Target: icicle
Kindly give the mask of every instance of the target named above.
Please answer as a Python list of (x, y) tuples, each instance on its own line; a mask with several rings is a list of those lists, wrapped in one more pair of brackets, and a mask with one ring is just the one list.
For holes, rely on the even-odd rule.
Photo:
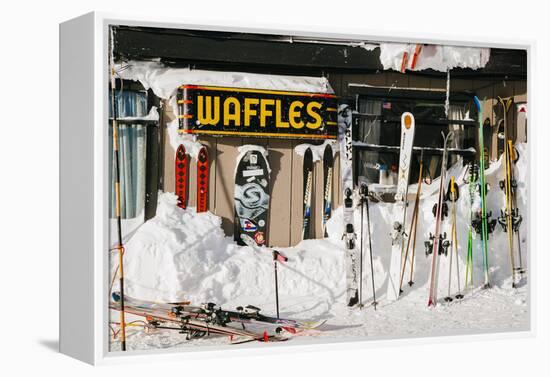
[(447, 73), (446, 90), (445, 109), (445, 114), (448, 119), (449, 114), (449, 110), (450, 104), (449, 100), (450, 90), (450, 69), (447, 69)]

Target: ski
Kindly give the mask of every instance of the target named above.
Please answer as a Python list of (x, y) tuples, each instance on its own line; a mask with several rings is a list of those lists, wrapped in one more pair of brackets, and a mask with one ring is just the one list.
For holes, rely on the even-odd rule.
[[(188, 341), (193, 338), (213, 334), (237, 337), (237, 342), (250, 341), (280, 341), (288, 339), (277, 334), (268, 335), (267, 330), (261, 333), (233, 327), (226, 324), (220, 324), (222, 321), (210, 322), (204, 319), (195, 318), (187, 313), (174, 310), (172, 306), (168, 308), (162, 307), (152, 307), (130, 300), (125, 302), (124, 307), (125, 312), (138, 316), (145, 317), (150, 327), (162, 329), (175, 330), (183, 334), (187, 334)], [(120, 311), (121, 307), (120, 303), (115, 301), (109, 301), (109, 309)], [(275, 329), (276, 333), (279, 331)]]
[(341, 176), (343, 192), (344, 210), (343, 208), (344, 228), (344, 233), (342, 237), (345, 242), (346, 254), (345, 258), (346, 278), (346, 297), (348, 306), (356, 306), (359, 302), (358, 291), (359, 287), (358, 260), (356, 242), (356, 235), (354, 227), (354, 216), (353, 189), (353, 159), (352, 136), (352, 111), (349, 105), (344, 104), (339, 106), (338, 117), (339, 137), (341, 168)]
[(458, 255), (458, 239), (456, 227), (456, 202), (459, 198), (459, 185), (455, 182), (454, 175), (450, 177), (449, 187), (447, 191), (447, 200), (451, 202), (451, 243), (450, 245), (451, 249), (449, 253), (449, 263), (448, 286), (448, 293), (444, 300), (448, 302), (454, 301), (451, 295), (452, 271), (453, 263), (453, 251), (456, 256), (455, 266), (456, 265), (457, 286), (458, 292), (454, 298), (462, 299), (463, 297), (460, 286), (460, 275)]
[(268, 162), (265, 156), (267, 152), (264, 148), (259, 146), (248, 145), (240, 148), (245, 148), (241, 154), (237, 164), (235, 175), (234, 208), (235, 222), (234, 240), (241, 246), (247, 245), (243, 242), (241, 235), (247, 235), (253, 238), (255, 243), (260, 246), (266, 244), (267, 240), (268, 218), (268, 214), (270, 198), (269, 189), (270, 170)]
[[(277, 325), (284, 328), (291, 328), (305, 330), (317, 329), (325, 323), (325, 320), (314, 321), (306, 320), (299, 320), (284, 318), (278, 318), (260, 313), (261, 309), (251, 305), (237, 307), (235, 311), (229, 310), (225, 310), (213, 303), (208, 303), (197, 306), (187, 302), (163, 303), (137, 299), (129, 296), (124, 305), (134, 308), (139, 309), (155, 310), (173, 313), (178, 316), (185, 316), (224, 326), (231, 322)], [(116, 291), (112, 296), (114, 303), (118, 302), (118, 294)]]
[(478, 167), (475, 162), (471, 162), (468, 167), (468, 180), (464, 183), (468, 183), (468, 187), (470, 210), (468, 237), (467, 255), (465, 266), (466, 273), (465, 280), (465, 289), (473, 289), (473, 248), (474, 232), (473, 221), (474, 221), (476, 212), (475, 205), (477, 190), (476, 190), (478, 178)]
[(323, 185), (324, 189), (323, 206), (323, 218), (322, 223), (323, 233), (324, 237), (328, 237), (326, 226), (327, 221), (329, 220), (332, 214), (332, 187), (333, 173), (334, 163), (333, 150), (330, 144), (327, 144), (324, 151), (323, 158)]
[(445, 253), (446, 249), (444, 242), (445, 234), (441, 234), (441, 224), (444, 214), (444, 186), (446, 178), (447, 162), (447, 149), (448, 142), (453, 134), (450, 132), (446, 135), (442, 132), (444, 150), (441, 162), (441, 169), (438, 201), (435, 208), (436, 215), (434, 235), (430, 237), (431, 242), (426, 242), (426, 249), (427, 254), (431, 249), (432, 259), (430, 274), (430, 280), (428, 306), (433, 306), (434, 308), (437, 304), (437, 291), (439, 268), (439, 253)]
[(208, 194), (209, 172), (209, 165), (207, 149), (203, 145), (199, 151), (197, 161), (197, 212), (206, 212), (208, 205)]
[(183, 145), (179, 145), (176, 152), (175, 165), (175, 182), (176, 194), (178, 197), (178, 207), (185, 209), (187, 205), (188, 185), (188, 160), (185, 148)]
[(498, 97), (498, 103), (502, 106), (503, 112), (504, 144), (503, 162), (504, 178), (500, 183), (501, 188), (505, 191), (505, 202), (504, 209), (501, 210), (501, 215), (498, 220), (504, 230), (507, 234), (512, 280), (512, 287), (516, 287), (519, 282), (517, 275), (520, 269), (516, 268), (514, 246), (514, 233), (519, 232), (519, 226), (521, 222), (521, 216), (516, 206), (515, 193), (517, 183), (514, 177), (513, 168), (515, 153), (512, 141), (509, 135), (507, 121), (507, 113), (513, 101), (511, 97), (506, 102), (500, 97)]
[(481, 212), (478, 221), (479, 226), (478, 233), (480, 233), (481, 238), (484, 274), (484, 288), (490, 288), (491, 284), (490, 281), (490, 277), (488, 257), (488, 243), (489, 225), (486, 204), (487, 185), (485, 179), (485, 152), (484, 139), (483, 118), (482, 114), (481, 103), (478, 98), (474, 95), (474, 103), (477, 109), (479, 126), (479, 149), (480, 153), (479, 162), (479, 185), (481, 205)]
[(313, 156), (311, 148), (307, 148), (304, 153), (303, 166), (303, 215), (302, 238), (303, 240), (311, 238), (311, 205), (312, 199), (313, 177)]
[(392, 247), (390, 261), (387, 292), (386, 296), (389, 301), (394, 301), (398, 299), (400, 292), (400, 281), (404, 242), (406, 237), (405, 230), (408, 185), (412, 152), (415, 130), (415, 124), (414, 117), (410, 112), (404, 112), (401, 118), (401, 146), (399, 158), (398, 182), (393, 211)]

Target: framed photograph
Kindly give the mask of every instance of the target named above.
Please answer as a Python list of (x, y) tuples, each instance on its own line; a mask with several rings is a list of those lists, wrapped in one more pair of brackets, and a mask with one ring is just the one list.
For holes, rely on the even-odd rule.
[(60, 351), (92, 364), (163, 354), (241, 352), (272, 347), (289, 348), (326, 344), (481, 334), (530, 332), (530, 157), (528, 125), (528, 61), (531, 45), (518, 43), (497, 44), (484, 41), (449, 41), (390, 35), (339, 34), (337, 30), (265, 30), (236, 26), (165, 22), (91, 13), (60, 25), (60, 221)]

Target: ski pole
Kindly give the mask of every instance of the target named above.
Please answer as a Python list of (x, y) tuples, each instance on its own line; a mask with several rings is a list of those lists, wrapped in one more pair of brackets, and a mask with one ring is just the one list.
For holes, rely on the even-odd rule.
[(276, 250), (273, 250), (272, 255), (273, 255), (274, 269), (275, 290), (276, 310), (277, 317), (279, 320), (279, 303), (278, 284), (278, 270), (277, 263), (280, 262), (287, 262), (288, 260), (289, 259)]
[(119, 252), (119, 265), (120, 313), (120, 328), (121, 350), (126, 352), (126, 334), (125, 330), (126, 324), (125, 318), (124, 287), (124, 269), (123, 262), (124, 248), (122, 238), (121, 211), (120, 176), (120, 163), (119, 146), (118, 133), (117, 114), (118, 110), (115, 92), (116, 88), (113, 49), (113, 31), (111, 28), (110, 33), (110, 57), (109, 74), (110, 78), (111, 94), (112, 127), (113, 129), (113, 148), (115, 163), (115, 211), (117, 223), (117, 229), (118, 241), (117, 248)]
[(278, 319), (280, 318), (279, 311), (279, 305), (278, 286), (278, 278), (277, 259), (277, 252), (275, 249), (273, 252), (274, 269), (275, 287), (276, 312), (276, 314)]
[(112, 72), (111, 88), (113, 120), (112, 122), (113, 132), (113, 146), (115, 162), (115, 209), (117, 224), (118, 243), (117, 247), (119, 251), (119, 274), (120, 304), (121, 308), (120, 313), (120, 320), (121, 350), (126, 351), (125, 315), (124, 300), (124, 275), (123, 260), (124, 248), (122, 240), (121, 212), (120, 207), (121, 202), (120, 185), (120, 166), (119, 145), (118, 134), (117, 111), (115, 91), (114, 72)]
[(367, 188), (366, 184), (362, 183), (360, 189), (361, 205), (360, 203), (361, 213), (361, 228), (360, 251), (360, 266), (359, 281), (360, 279), (359, 286), (359, 308), (362, 309), (363, 307), (362, 299), (363, 287), (362, 276), (363, 278), (363, 251), (364, 229), (364, 205)]
[(414, 262), (415, 254), (416, 238), (417, 232), (416, 232), (418, 216), (419, 208), (419, 202), (422, 184), (423, 174), (423, 155), (424, 151), (422, 150), (421, 152), (419, 168), (419, 177), (418, 181), (417, 190), (411, 223), (405, 256), (405, 261), (403, 265), (403, 268), (400, 281), (400, 293), (405, 273), (405, 267), (408, 256), (409, 250), (411, 243), (411, 237), (413, 241), (412, 244), (412, 253), (410, 263), (410, 278), (408, 283), (409, 287), (413, 285)]
[[(460, 272), (458, 254), (458, 239), (456, 230), (456, 226), (455, 224), (454, 235), (454, 241), (452, 241), (456, 244), (455, 248), (456, 258), (456, 265), (457, 285), (458, 293), (455, 297), (458, 299), (462, 299), (464, 297), (461, 292), (460, 276)], [(454, 221), (456, 225), (456, 212), (454, 215), (455, 218)]]
[(367, 227), (369, 239), (369, 252), (370, 260), (371, 274), (371, 278), (373, 294), (373, 304), (375, 311), (376, 309), (377, 304), (376, 297), (376, 292), (374, 276), (373, 258), (372, 245), (372, 240), (370, 230), (370, 216), (369, 212), (368, 193), (368, 188), (369, 187), (365, 186), (365, 199), (367, 223)]
[[(452, 206), (451, 215), (452, 219), (451, 220), (452, 224), (451, 229), (451, 250), (449, 256), (449, 263), (448, 286), (448, 294), (444, 301), (450, 302), (452, 301), (451, 294), (452, 267), (453, 256), (453, 252), (457, 245), (455, 241), (456, 229), (456, 214), (455, 197), (454, 180), (454, 176), (451, 176), (450, 179), (449, 194), (449, 198), (452, 202)], [(458, 265), (458, 260), (456, 262)]]

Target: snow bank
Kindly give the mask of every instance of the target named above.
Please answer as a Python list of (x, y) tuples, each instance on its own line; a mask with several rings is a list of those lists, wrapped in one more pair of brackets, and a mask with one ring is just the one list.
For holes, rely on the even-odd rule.
[(157, 96), (164, 99), (168, 99), (174, 95), (178, 87), (185, 84), (190, 85), (200, 85), (219, 86), (237, 88), (262, 89), (322, 93), (334, 93), (327, 79), (323, 77), (316, 77), (262, 74), (242, 72), (231, 72), (200, 70), (185, 68), (174, 68), (168, 67), (157, 61), (129, 61), (117, 63), (115, 68), (119, 77), (128, 80), (139, 81), (147, 89), (151, 88)]
[(404, 53), (407, 52), (408, 56), (408, 63), (405, 69), (416, 71), (431, 69), (443, 72), (453, 68), (466, 68), (477, 69), (485, 67), (490, 58), (490, 48), (462, 47), (458, 46), (436, 45), (424, 45), (418, 57), (416, 67), (413, 69), (411, 65), (415, 51), (416, 44), (388, 43), (380, 43), (380, 59), (381, 63), (385, 69), (392, 69), (400, 72)]
[[(126, 244), (125, 264), (127, 293), (135, 297), (159, 301), (177, 301), (186, 299), (197, 303), (210, 301), (229, 306), (251, 304), (261, 307), (267, 312), (274, 312), (273, 264), (269, 250), (237, 246), (230, 237), (225, 237), (221, 227), (221, 219), (209, 212), (197, 214), (193, 208), (183, 209), (177, 207), (177, 197), (169, 192), (159, 195), (158, 215), (136, 229)], [(306, 240), (294, 247), (280, 249), (289, 259), (288, 263), (281, 265), (279, 274), (281, 309), (283, 314), (301, 317), (332, 317), (345, 308), (344, 246), (341, 238), (343, 227), (342, 207), (333, 211), (333, 216), (327, 223), (328, 238), (320, 240)], [(434, 219), (432, 208), (437, 199), (438, 179), (429, 186), (424, 184), (420, 207), (415, 263), (414, 286), (405, 285), (405, 296), (412, 295), (420, 307), (425, 307), (428, 295), (427, 291), (431, 258), (425, 256), (423, 243), (434, 230)], [(389, 203), (370, 203), (371, 227), (376, 288), (379, 300), (383, 303), (391, 248), (390, 235), (393, 205)], [(493, 286), (510, 289), (510, 263), (506, 233), (498, 226), (490, 236), (489, 259)], [(468, 185), (462, 181), (463, 167), (456, 165), (449, 169), (449, 177), (454, 174), (460, 186), (460, 197), (457, 203), (458, 238), (460, 278), (461, 289), (464, 282), (464, 265), (467, 249), (469, 206)], [(523, 216), (522, 235), (523, 265), (527, 265), (526, 230), (529, 226), (527, 212), (527, 145), (517, 145), (520, 158), (515, 167), (518, 184), (518, 205)], [(498, 184), (503, 176), (502, 160), (498, 160), (487, 171), (487, 181), (491, 187), (488, 193), (488, 209), (496, 218), (504, 204), (504, 195)], [(477, 234), (474, 243), (474, 286), (479, 287), (483, 281), (482, 257)], [(365, 284), (364, 301), (371, 301), (370, 270), (368, 259), (368, 240), (365, 236), (363, 280)], [(439, 298), (447, 294), (449, 258), (442, 256), (440, 262)], [(457, 291), (456, 275), (452, 275), (451, 294)], [(354, 215), (360, 237), (360, 210)], [(443, 231), (450, 235), (450, 222), (446, 219)], [(414, 195), (417, 187), (411, 185), (409, 192)], [(412, 215), (412, 205), (408, 213), (407, 225)], [(406, 283), (409, 278), (407, 267)]]

